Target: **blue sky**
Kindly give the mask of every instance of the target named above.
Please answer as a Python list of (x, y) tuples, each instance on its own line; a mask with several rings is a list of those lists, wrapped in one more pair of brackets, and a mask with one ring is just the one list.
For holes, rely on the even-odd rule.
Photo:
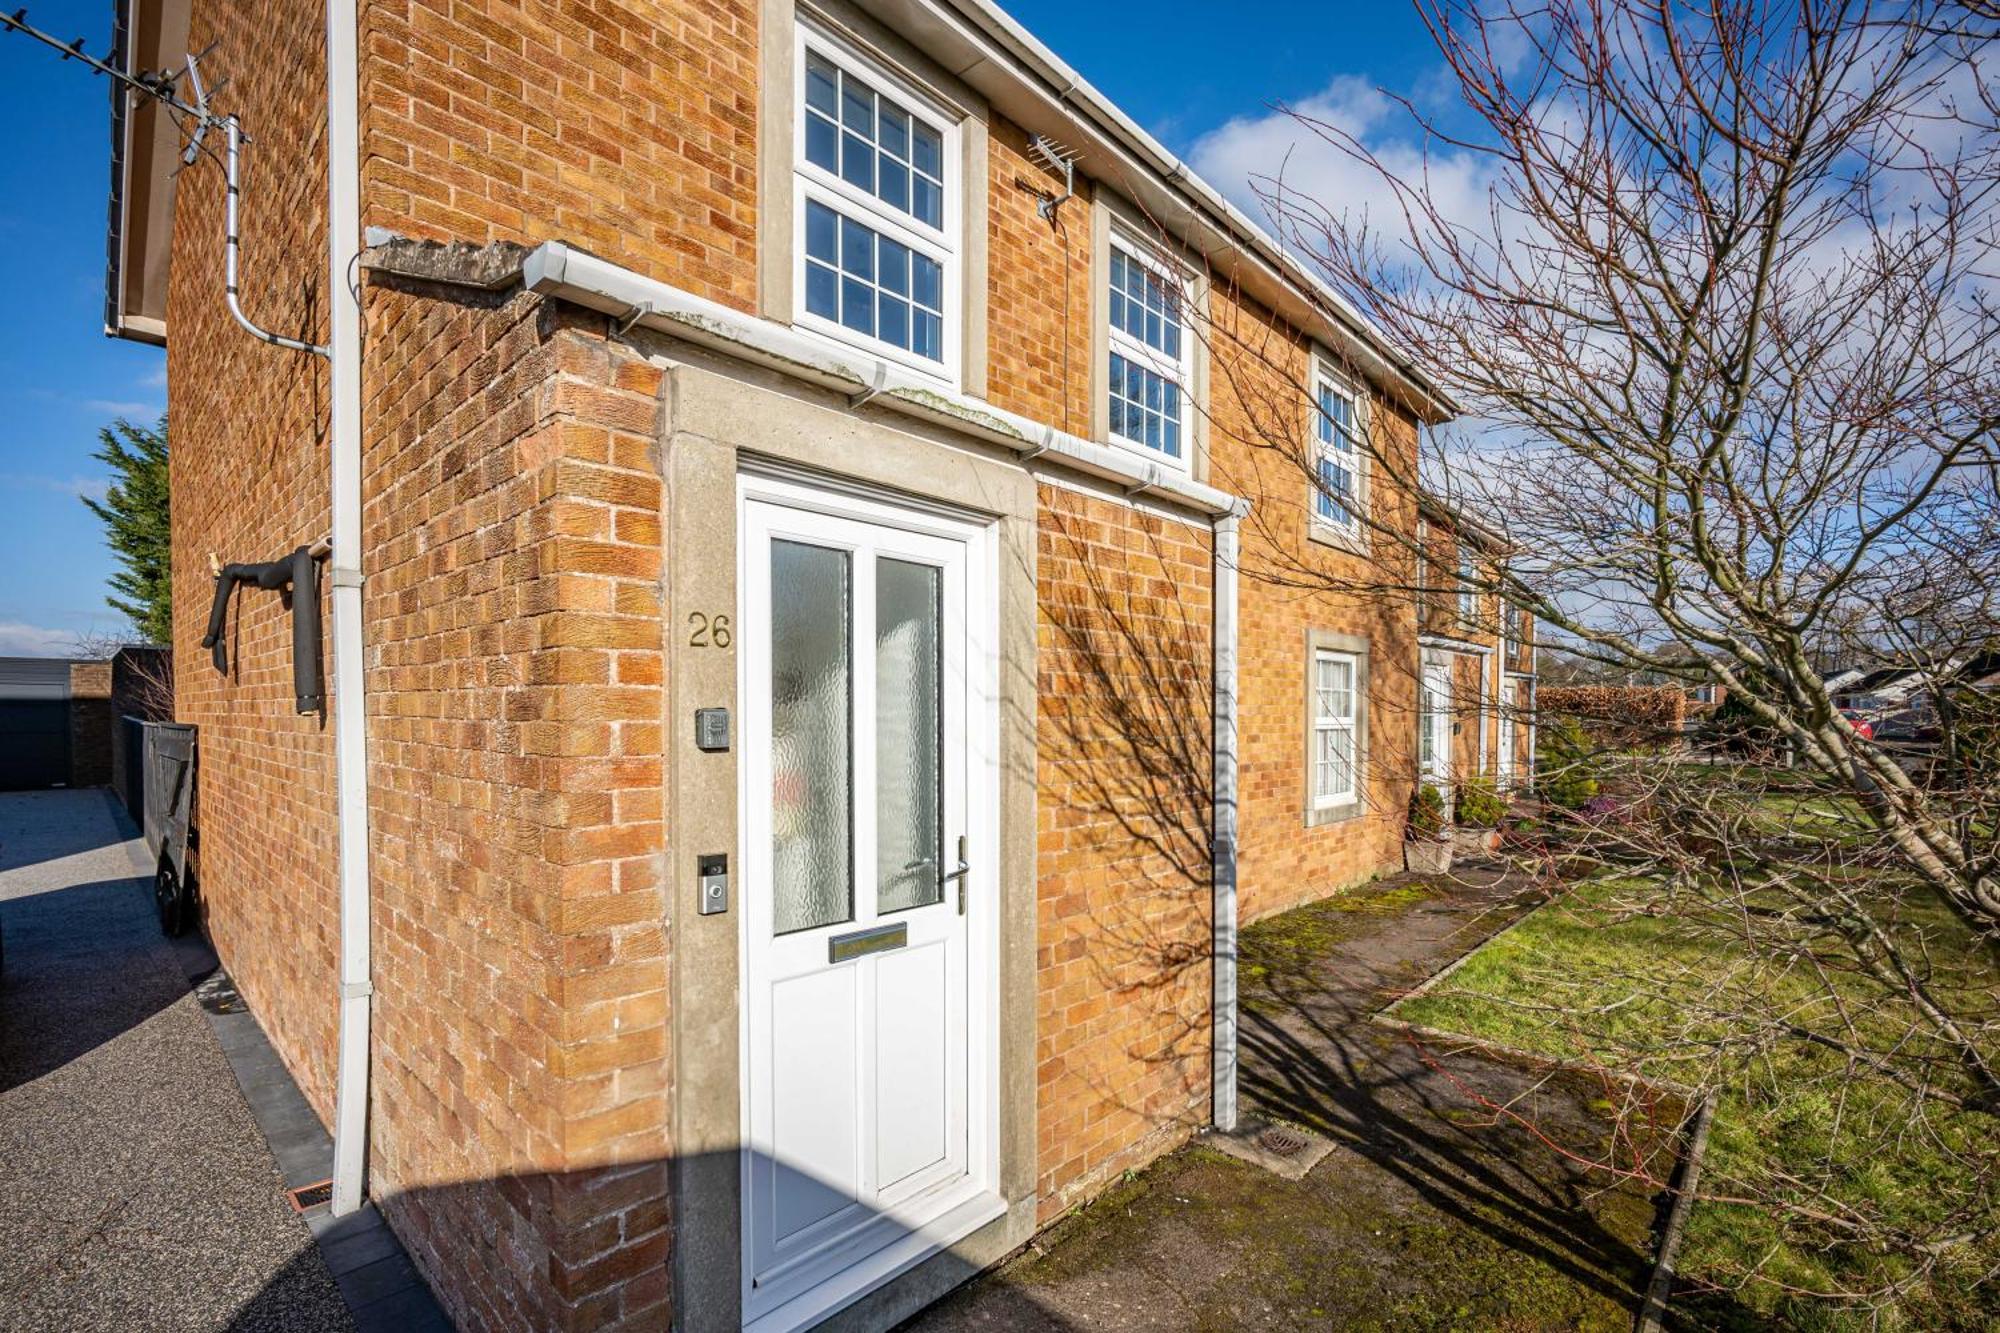
[[(98, 525), (76, 496), (102, 490), (104, 469), (91, 458), (98, 429), (119, 415), (149, 421), (165, 406), (164, 352), (103, 337), (101, 329), (108, 152), (108, 95), (103, 82), (15, 33), (0, 34), (0, 114), (10, 151), (0, 155), (0, 240), (14, 260), (0, 280), (11, 317), (0, 325), (0, 654), (61, 654), (78, 635), (123, 632), (123, 620), (103, 603), (111, 563)], [(1066, 0), (1012, 0), (1013, 14), (1129, 113), (1217, 184), (1254, 208), (1242, 181), (1251, 171), (1272, 169), (1302, 137), (1291, 123), (1268, 112), (1273, 102), (1309, 103), (1351, 125), (1393, 133), (1375, 85), (1421, 91), (1436, 63), (1427, 38), (1404, 3), (1302, 5), (1271, 0), (1158, 0), (1142, 10)], [(82, 35), (91, 53), (108, 52), (111, 0), (38, 0), (29, 20), (67, 37)], [(1287, 169), (1324, 197), (1341, 197), (1352, 185), (1352, 171), (1333, 155), (1307, 144)]]
[[(164, 352), (102, 335), (109, 105), (105, 81), (17, 34), (0, 32), (0, 123), (5, 123), (7, 151), (0, 155), (0, 243), (12, 259), (0, 281), (9, 318), (0, 322), (0, 655), (61, 653), (72, 635), (124, 631), (123, 619), (103, 603), (111, 563), (99, 525), (78, 500), (79, 491), (101, 492), (105, 470), (92, 459), (98, 429), (120, 414), (148, 422), (165, 407)], [(101, 56), (109, 50), (110, 0), (43, 2), (30, 6), (29, 21), (69, 37), (86, 36), (86, 49)]]

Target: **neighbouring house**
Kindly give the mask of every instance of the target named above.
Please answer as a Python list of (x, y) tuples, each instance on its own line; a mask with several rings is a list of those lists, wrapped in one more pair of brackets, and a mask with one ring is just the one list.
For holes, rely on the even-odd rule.
[(1912, 740), (1934, 735), (1939, 727), (1939, 699), (1966, 690), (1991, 691), (2000, 679), (2000, 649), (1957, 654), (1931, 665), (1888, 665), (1869, 670), (1839, 682), (1832, 690), (1836, 707), (1864, 714), (1874, 723), (1875, 734), (1882, 739)]
[(0, 790), (103, 786), (111, 780), (113, 716), (111, 698), (111, 664), (105, 660), (0, 657)]
[[(169, 348), (178, 720), (199, 727), (203, 920), (219, 954), (318, 1113), (365, 1086), (368, 1189), (458, 1323), (481, 1328), (890, 1326), (1233, 1106), (1233, 927), (1398, 867), (1420, 733), (1453, 755), (1442, 774), (1528, 775), (1535, 635), (1482, 593), (1421, 631), (1409, 600), (1314, 593), (1255, 576), (1277, 554), (1362, 580), (1409, 548), (1419, 503), (1368, 469), (1361, 430), (1410, 477), (1418, 427), (1454, 410), (1431, 379), (1049, 51), (986, 0), (563, 0), (537, 5), (363, 5), (357, 39), (360, 253), (337, 267), (360, 302), (361, 541), (318, 574), (332, 513), (328, 360), (256, 340), (224, 303), (224, 179), (144, 100), (118, 104), (109, 327)], [(174, 69), (190, 49), (246, 133), (239, 292), (244, 319), (285, 337), (329, 344), (326, 6), (295, 0), (124, 0), (120, 29), (129, 69)], [(320, 686), (320, 605), (359, 586), (362, 703)], [(343, 867), (360, 868), (369, 970), (343, 987)], [(370, 1037), (343, 1070), (341, 1006), (362, 1004)], [(365, 764), (337, 771), (336, 733), (365, 717)], [(335, 818), (342, 776), (362, 784), (366, 827)], [(1505, 559), (1491, 534), (1452, 520), (1475, 562)], [(1275, 430), (1311, 469), (1273, 462)], [(1431, 663), (1451, 682), (1420, 711)]]
[(1533, 781), (1537, 700), (1535, 629), (1532, 616), (1505, 601), (1496, 591), (1509, 556), (1506, 541), (1491, 529), (1430, 495), (1422, 498), (1416, 549), (1421, 553), (1416, 575), (1420, 654), (1417, 769), (1426, 780), (1454, 789), (1468, 777), (1490, 778), (1504, 791), (1526, 786)]

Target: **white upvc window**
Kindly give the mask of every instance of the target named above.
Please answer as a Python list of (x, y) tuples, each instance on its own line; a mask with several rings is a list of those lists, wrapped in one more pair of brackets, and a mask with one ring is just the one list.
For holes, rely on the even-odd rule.
[(1477, 624), (1479, 617), (1479, 592), (1477, 586), (1477, 569), (1475, 552), (1471, 545), (1462, 541), (1457, 546), (1457, 573), (1459, 618), (1463, 625), (1470, 627)]
[(961, 272), (960, 129), (956, 118), (879, 66), (809, 26), (800, 25), (796, 62), (795, 181), (795, 321), (799, 326), (956, 385), (959, 375)]
[(1316, 810), (1352, 803), (1358, 799), (1357, 711), (1358, 658), (1352, 654), (1316, 649), (1313, 655), (1313, 803)]
[(1316, 363), (1311, 411), (1314, 475), (1311, 498), (1313, 522), (1325, 530), (1359, 536), (1364, 503), (1363, 454), (1359, 447), (1359, 404), (1353, 392), (1322, 363)]
[(1430, 603), (1430, 531), (1428, 522), (1419, 517), (1416, 530), (1414, 561), (1414, 595), (1419, 631), (1426, 630)]
[(1159, 261), (1142, 253), (1140, 247), (1114, 235), (1109, 249), (1108, 298), (1108, 367), (1109, 433), (1113, 442), (1163, 458), (1176, 466), (1187, 467), (1190, 416), (1187, 389), (1191, 381), (1192, 341), (1185, 324), (1189, 288), (1184, 278)]

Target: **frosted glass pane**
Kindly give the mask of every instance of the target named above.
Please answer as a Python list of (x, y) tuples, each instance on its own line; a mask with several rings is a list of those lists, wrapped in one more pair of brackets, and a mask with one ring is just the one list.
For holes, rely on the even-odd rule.
[(775, 539), (772, 544), (771, 602), (774, 931), (781, 934), (853, 919), (850, 612), (850, 558), (847, 552)]
[(941, 902), (940, 861), (941, 856), (940, 617), (941, 572), (935, 567), (885, 558), (877, 563), (876, 688), (878, 907), (884, 913)]

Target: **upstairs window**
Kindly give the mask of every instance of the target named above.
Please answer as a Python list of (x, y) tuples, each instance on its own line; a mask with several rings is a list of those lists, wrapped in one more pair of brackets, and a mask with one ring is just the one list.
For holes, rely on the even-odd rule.
[(1316, 373), (1312, 415), (1315, 479), (1312, 500), (1314, 521), (1323, 528), (1346, 534), (1360, 534), (1362, 509), (1361, 456), (1358, 447), (1358, 410), (1354, 395), (1322, 366)]
[(1113, 441), (1185, 464), (1186, 419), (1185, 390), (1189, 379), (1190, 349), (1184, 322), (1186, 284), (1154, 261), (1142, 259), (1135, 248), (1115, 239), (1109, 253), (1109, 431)]
[(952, 379), (955, 362), (959, 240), (954, 188), (958, 131), (954, 121), (883, 71), (802, 27), (796, 154), (798, 321), (801, 325), (911, 367)]
[(1461, 542), (1457, 549), (1458, 608), (1460, 621), (1467, 627), (1476, 626), (1479, 616), (1479, 595), (1477, 585), (1477, 567), (1473, 547)]
[(1417, 525), (1414, 556), (1414, 597), (1420, 632), (1426, 628), (1430, 610), (1430, 530), (1427, 521), (1420, 518)]

